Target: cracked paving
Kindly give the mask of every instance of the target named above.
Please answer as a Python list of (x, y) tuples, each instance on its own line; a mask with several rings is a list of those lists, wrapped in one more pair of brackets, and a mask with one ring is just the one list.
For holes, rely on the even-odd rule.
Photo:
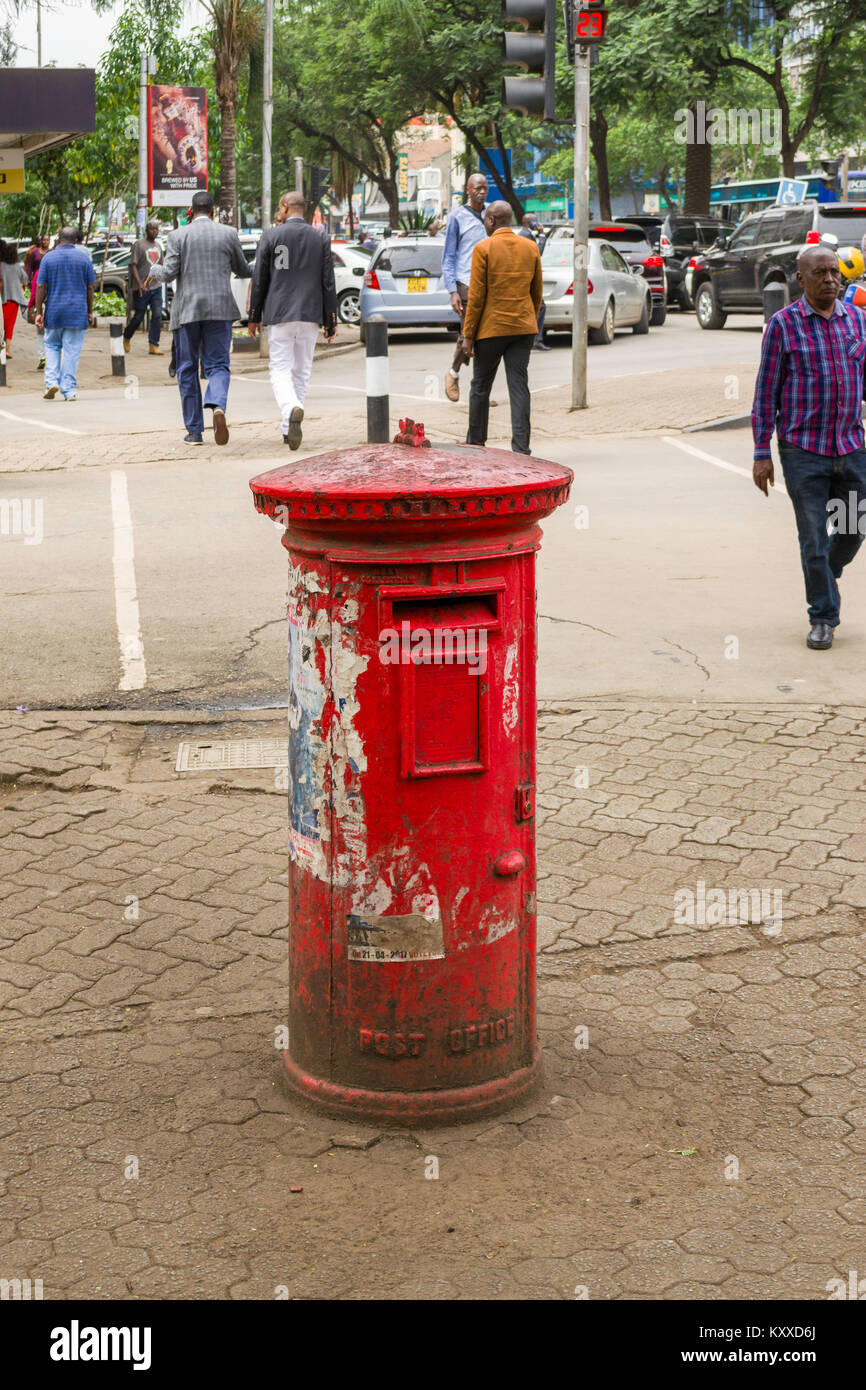
[[(264, 771), (224, 785), (172, 772), (176, 736), (196, 737), (197, 724), (142, 714), (139, 722), (63, 713), (0, 715), (0, 1084), (0, 1239), (3, 1275), (44, 1279), (45, 1297), (262, 1299), (284, 1284), (293, 1298), (568, 1299), (582, 1286), (591, 1299), (826, 1299), (829, 1281), (866, 1266), (866, 1081), (863, 1076), (866, 879), (866, 774), (863, 709), (595, 703), (542, 706), (538, 722), (539, 1024), (546, 1064), (539, 1092), (510, 1113), (479, 1124), (401, 1133), (330, 1120), (287, 1098), (279, 1084), (274, 1032), (283, 1023), (287, 990), (285, 806)], [(675, 894), (701, 884), (781, 892), (781, 931), (772, 936), (760, 920), (675, 920)], [(438, 1158), (439, 1180), (424, 1179), (428, 1156)], [(271, 732), (249, 718), (247, 737)]]

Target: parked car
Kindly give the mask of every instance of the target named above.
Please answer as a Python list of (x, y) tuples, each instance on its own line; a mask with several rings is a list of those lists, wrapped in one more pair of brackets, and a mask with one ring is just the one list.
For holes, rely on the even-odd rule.
[[(588, 246), (587, 322), (589, 342), (596, 344), (610, 344), (617, 328), (631, 327), (636, 334), (648, 333), (653, 310), (651, 289), (646, 280), (627, 264), (617, 250), (608, 242), (592, 237)], [(546, 311), (544, 331), (572, 330), (574, 297), (573, 280), (573, 236), (564, 227), (561, 233), (547, 243), (541, 257)]]
[(686, 272), (690, 259), (715, 245), (722, 225), (719, 219), (708, 216), (671, 213), (666, 214), (643, 214), (629, 217), (629, 221), (642, 226), (655, 252), (663, 257), (667, 283), (667, 304), (676, 304), (683, 310), (691, 310), (693, 306), (686, 284)]
[(95, 288), (98, 293), (110, 294), (115, 293), (125, 300), (127, 293), (127, 285), (131, 255), (131, 247), (119, 248), (110, 247), (107, 253), (102, 249), (93, 251), (92, 256), (96, 279)]
[(332, 243), (331, 246), (336, 282), (339, 321), (345, 324), (354, 325), (360, 323), (361, 313), (360, 299), (363, 279), (370, 265), (370, 253), (344, 243)]
[[(589, 243), (597, 239), (602, 240), (618, 252), (636, 274), (641, 275), (649, 286), (652, 296), (651, 326), (659, 326), (665, 322), (667, 301), (664, 257), (654, 251), (643, 229), (628, 222), (611, 222), (602, 221), (589, 224)], [(573, 230), (568, 228), (557, 228), (551, 235), (548, 245), (562, 238), (573, 238)]]
[(770, 284), (783, 284), (787, 303), (800, 297), (801, 290), (796, 278), (797, 257), (806, 243), (824, 240), (831, 246), (851, 244), (859, 245), (866, 230), (866, 205), (805, 203), (793, 208), (772, 207), (746, 217), (731, 235), (723, 229), (716, 248), (698, 257), (690, 268), (692, 292), (699, 325), (705, 329), (722, 329), (730, 312), (759, 314), (763, 312), (763, 289)]
[(444, 237), (406, 237), (384, 241), (373, 254), (363, 280), (360, 301), (361, 318), (360, 329), (362, 343), (366, 340), (366, 321), (374, 314), (382, 314), (390, 327), (441, 327), (455, 332), (459, 327), (459, 319), (450, 305), (450, 294), (445, 290), (442, 278), (442, 257)]

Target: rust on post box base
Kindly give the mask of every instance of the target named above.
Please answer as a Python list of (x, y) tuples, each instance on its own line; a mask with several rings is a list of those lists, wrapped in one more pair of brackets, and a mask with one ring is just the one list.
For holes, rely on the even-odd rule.
[(289, 560), (289, 1037), (285, 1075), (293, 1091), (344, 1117), (406, 1124), (474, 1119), (512, 1103), (531, 1089), (539, 1066), (535, 1020), (535, 762), (536, 694), (535, 554), (541, 537), (539, 522), (567, 499), (573, 474), (557, 464), (498, 450), (370, 445), (302, 460), (256, 477), (250, 484), (258, 510), (282, 523)]

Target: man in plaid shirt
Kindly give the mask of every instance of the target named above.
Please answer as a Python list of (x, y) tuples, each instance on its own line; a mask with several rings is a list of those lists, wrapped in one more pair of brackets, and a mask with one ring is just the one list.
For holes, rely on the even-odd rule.
[[(862, 545), (861, 514), (866, 528), (866, 452), (861, 414), (866, 354), (866, 318), (861, 310), (836, 299), (842, 281), (835, 252), (825, 246), (808, 246), (798, 257), (797, 279), (803, 289), (803, 297), (775, 314), (766, 326), (752, 412), (755, 484), (766, 496), (775, 479), (769, 441), (775, 428), (785, 483), (795, 511), (811, 628), (806, 641), (810, 648), (823, 650), (832, 647), (834, 629), (839, 623), (840, 601), (837, 580)], [(834, 528), (828, 535), (828, 518), (833, 514)]]

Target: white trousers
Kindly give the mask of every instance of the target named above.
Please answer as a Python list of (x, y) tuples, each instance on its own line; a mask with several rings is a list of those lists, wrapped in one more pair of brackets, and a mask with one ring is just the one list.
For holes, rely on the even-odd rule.
[(290, 413), (297, 406), (303, 407), (312, 367), (314, 351), (318, 333), (318, 325), (300, 320), (268, 326), (269, 373), (272, 389), (281, 414), (284, 433), (288, 428)]

